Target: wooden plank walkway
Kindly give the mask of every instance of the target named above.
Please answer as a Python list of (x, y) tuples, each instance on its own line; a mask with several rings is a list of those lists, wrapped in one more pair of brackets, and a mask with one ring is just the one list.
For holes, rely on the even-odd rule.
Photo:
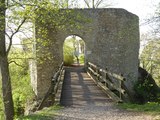
[(66, 67), (65, 70), (66, 70), (65, 74), (65, 78), (63, 84), (62, 91), (61, 95), (60, 104), (64, 106), (82, 107), (88, 105), (93, 105), (102, 104), (108, 102), (112, 102), (112, 100), (98, 87), (88, 75), (83, 69), (83, 67)]

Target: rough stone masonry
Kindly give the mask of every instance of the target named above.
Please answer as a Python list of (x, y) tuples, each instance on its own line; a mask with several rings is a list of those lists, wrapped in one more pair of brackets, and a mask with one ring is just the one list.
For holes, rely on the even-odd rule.
[[(39, 33), (35, 34), (37, 42), (36, 47), (36, 58), (43, 58), (41, 62), (37, 61), (32, 61), (31, 68), (32, 73), (31, 74), (31, 81), (34, 91), (38, 98), (42, 98), (47, 91), (50, 85), (51, 78), (56, 70), (63, 60), (63, 45), (64, 41), (68, 36), (72, 35), (76, 35), (80, 37), (84, 40), (85, 44), (85, 62), (89, 61), (105, 69), (106, 68), (111, 71), (119, 74), (120, 73), (124, 75), (128, 79), (124, 82), (130, 92), (133, 93), (132, 88), (134, 83), (138, 78), (138, 66), (139, 44), (139, 17), (123, 9), (104, 8), (106, 9), (72, 9), (76, 12), (80, 13), (86, 17), (91, 20), (91, 22), (87, 22), (83, 24), (82, 29), (75, 29), (77, 28), (71, 30), (70, 26), (68, 26), (67, 30), (56, 31), (49, 30), (47, 40), (51, 41), (47, 47), (41, 46), (38, 42)], [(46, 58), (42, 54), (46, 54), (50, 56), (50, 58)]]

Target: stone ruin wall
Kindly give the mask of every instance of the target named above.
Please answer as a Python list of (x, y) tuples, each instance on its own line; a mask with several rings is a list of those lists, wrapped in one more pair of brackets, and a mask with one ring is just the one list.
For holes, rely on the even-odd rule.
[[(48, 89), (50, 85), (51, 78), (53, 74), (57, 69), (60, 64), (63, 60), (63, 44), (65, 39), (70, 35), (75, 35), (79, 36), (84, 40), (85, 44), (85, 61), (89, 61), (105, 69), (106, 68), (111, 71), (117, 73), (122, 73), (128, 79), (125, 83), (130, 91), (132, 91), (133, 83), (137, 79), (138, 75), (138, 65), (139, 43), (139, 20), (137, 16), (123, 9), (118, 9), (108, 8), (106, 9), (75, 9), (76, 12), (79, 12), (90, 19), (91, 19), (91, 22), (83, 24), (83, 29), (75, 29), (70, 32), (70, 28), (68, 26), (68, 31), (60, 31), (56, 34), (50, 29), (49, 32), (48, 40), (50, 40), (50, 44), (46, 47), (41, 47), (41, 45), (37, 44), (38, 53), (37, 51), (37, 57), (42, 57), (42, 53), (51, 55), (50, 59), (43, 60), (43, 63), (37, 63), (36, 67), (37, 69), (36, 77), (32, 77), (37, 84), (37, 86), (33, 85), (36, 94), (40, 99), (45, 94)], [(38, 33), (36, 36), (38, 37)]]

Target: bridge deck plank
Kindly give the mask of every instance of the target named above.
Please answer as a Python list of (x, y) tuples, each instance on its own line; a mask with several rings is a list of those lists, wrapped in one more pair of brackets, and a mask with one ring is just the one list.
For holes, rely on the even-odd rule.
[(84, 106), (90, 104), (102, 104), (108, 102), (112, 102), (112, 100), (98, 87), (83, 69), (82, 67), (69, 67), (64, 69), (66, 70), (65, 74), (65, 78), (63, 84), (61, 96), (60, 104), (64, 106)]

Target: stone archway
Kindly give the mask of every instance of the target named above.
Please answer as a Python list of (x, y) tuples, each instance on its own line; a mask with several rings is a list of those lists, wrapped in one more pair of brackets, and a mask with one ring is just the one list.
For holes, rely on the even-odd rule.
[[(109, 9), (72, 9), (76, 12), (79, 12), (88, 18), (92, 21), (89, 23), (83, 24), (83, 29), (75, 29), (71, 31), (58, 31), (55, 33), (49, 30), (48, 35), (49, 35), (47, 39), (51, 43), (46, 47), (42, 46), (37, 42), (37, 58), (41, 58), (42, 54), (46, 54), (50, 55), (50, 59), (43, 59), (43, 62), (36, 61), (35, 67), (33, 67), (35, 72), (32, 76), (32, 80), (34, 84), (33, 87), (36, 94), (41, 99), (48, 89), (52, 75), (56, 70), (60, 64), (63, 60), (63, 43), (66, 37), (70, 35), (77, 35), (83, 38), (85, 42), (86, 46), (86, 61), (89, 61), (103, 68), (106, 68), (116, 73), (120, 73), (124, 74), (127, 78), (126, 85), (129, 90), (131, 90), (134, 81), (137, 80), (138, 74), (138, 65), (139, 43), (139, 20), (137, 16), (123, 9), (115, 9), (111, 8)], [(38, 39), (38, 32), (36, 36)], [(70, 27), (67, 28), (70, 29)]]
[(75, 65), (77, 66), (84, 65), (85, 61), (85, 44), (84, 40), (80, 37), (76, 35), (70, 35), (72, 36), (68, 36), (65, 40), (63, 44), (63, 57), (64, 65), (67, 66)]

